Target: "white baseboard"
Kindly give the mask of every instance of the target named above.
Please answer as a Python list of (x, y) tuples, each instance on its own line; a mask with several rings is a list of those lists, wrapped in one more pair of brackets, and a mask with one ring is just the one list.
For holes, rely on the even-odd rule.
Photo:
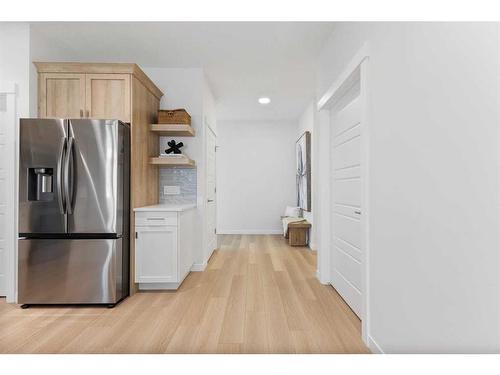
[(368, 335), (368, 346), (372, 353), (377, 354), (384, 354), (384, 352), (382, 349), (370, 335)]
[(321, 279), (321, 275), (319, 269), (317, 269), (316, 272), (316, 277), (319, 282), (323, 285), (329, 285), (329, 282)]
[(208, 264), (208, 262), (212, 255), (215, 249), (212, 249), (212, 250), (205, 260), (201, 263), (194, 263), (191, 267), (191, 271), (194, 272), (201, 272), (205, 270)]
[(6, 296), (6, 303), (17, 304), (18, 300), (17, 293), (17, 291), (15, 291), (14, 295), (8, 294)]
[(283, 234), (283, 231), (280, 229), (273, 230), (265, 229), (261, 229), (249, 230), (245, 229), (237, 230), (226, 230), (222, 229), (217, 231), (217, 234), (222, 234), (222, 235), (226, 234), (231, 235), (268, 235)]
[(181, 283), (138, 283), (138, 286), (139, 290), (177, 290)]
[(318, 281), (322, 284), (325, 284), (321, 282), (321, 277), (319, 269), (317, 269), (316, 272), (316, 277)]
[(201, 263), (194, 263), (191, 268), (191, 271), (194, 272), (200, 272), (204, 271), (207, 266), (207, 263), (205, 262)]

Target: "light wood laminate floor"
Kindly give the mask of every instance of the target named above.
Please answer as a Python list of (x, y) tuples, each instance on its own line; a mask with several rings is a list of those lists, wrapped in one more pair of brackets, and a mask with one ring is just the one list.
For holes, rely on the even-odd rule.
[(178, 291), (141, 292), (127, 299), (113, 309), (98, 307), (33, 307), (22, 311), (18, 305), (6, 304), (4, 299), (0, 300), (0, 353), (369, 353), (360, 336), (360, 321), (331, 286), (321, 285), (315, 277), (316, 255), (307, 248), (290, 248), (281, 236), (262, 235), (223, 236), (220, 249), (214, 253), (205, 272), (191, 272)]

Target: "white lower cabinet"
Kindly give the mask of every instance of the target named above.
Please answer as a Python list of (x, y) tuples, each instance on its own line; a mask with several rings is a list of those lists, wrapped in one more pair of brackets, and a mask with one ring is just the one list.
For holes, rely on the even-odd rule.
[(178, 282), (178, 251), (177, 246), (178, 238), (176, 226), (154, 227), (145, 226), (136, 228), (137, 233), (136, 238), (136, 282), (143, 283), (153, 282), (157, 283)]
[(178, 212), (139, 211), (135, 213), (136, 230), (135, 237), (135, 282), (139, 284), (139, 289), (177, 289), (189, 272), (193, 263), (192, 235), (190, 235), (193, 225), (192, 218), (194, 210)]

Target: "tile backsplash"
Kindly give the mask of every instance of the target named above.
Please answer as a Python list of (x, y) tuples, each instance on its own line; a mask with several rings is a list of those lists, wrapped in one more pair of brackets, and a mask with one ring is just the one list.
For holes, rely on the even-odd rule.
[[(163, 203), (177, 204), (184, 203), (196, 203), (197, 199), (197, 172), (196, 168), (161, 168), (159, 178), (160, 182), (159, 191), (160, 202)], [(180, 195), (164, 195), (164, 186), (180, 186)]]

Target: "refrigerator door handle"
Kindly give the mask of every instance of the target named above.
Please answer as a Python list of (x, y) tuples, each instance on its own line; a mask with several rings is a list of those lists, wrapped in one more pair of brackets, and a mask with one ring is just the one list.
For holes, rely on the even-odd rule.
[(58, 203), (61, 215), (66, 213), (66, 203), (64, 198), (62, 189), (63, 179), (63, 166), (66, 149), (66, 138), (62, 138), (62, 141), (60, 147), (59, 154), (57, 162), (57, 171), (56, 180)]
[(64, 189), (66, 204), (66, 210), (68, 214), (73, 214), (73, 187), (74, 179), (73, 160), (74, 138), (70, 136), (68, 139), (68, 144), (64, 164)]

